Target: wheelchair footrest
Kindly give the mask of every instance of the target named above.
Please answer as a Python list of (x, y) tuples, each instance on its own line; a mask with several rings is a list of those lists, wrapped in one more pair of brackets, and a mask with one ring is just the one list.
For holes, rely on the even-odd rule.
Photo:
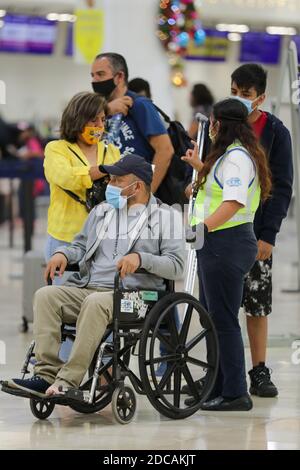
[(62, 396), (65, 400), (69, 400), (68, 399), (77, 401), (82, 402), (88, 402), (89, 398), (89, 392), (87, 391), (82, 390), (73, 388), (66, 388), (62, 386), (60, 386), (58, 391), (62, 392)]
[(40, 397), (34, 394), (27, 391), (16, 388), (11, 387), (4, 382), (1, 382), (1, 390), (6, 393), (24, 398), (32, 399), (49, 401), (49, 397)]

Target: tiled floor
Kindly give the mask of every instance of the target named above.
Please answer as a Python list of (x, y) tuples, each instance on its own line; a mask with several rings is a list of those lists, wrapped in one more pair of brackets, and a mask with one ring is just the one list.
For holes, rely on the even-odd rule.
[[(43, 422), (37, 421), (31, 414), (27, 400), (0, 393), (0, 449), (179, 449), (300, 449), (300, 364), (293, 364), (291, 358), (293, 351), (292, 344), (295, 339), (300, 338), (300, 313), (299, 294), (283, 294), (280, 290), (284, 287), (296, 287), (296, 268), (292, 264), (295, 259), (295, 227), (292, 220), (286, 226), (275, 256), (275, 274), (274, 313), (270, 322), (270, 336), (269, 363), (274, 371), (273, 378), (280, 391), (278, 399), (254, 398), (254, 409), (250, 412), (214, 413), (199, 412), (191, 418), (181, 421), (171, 421), (160, 416), (151, 406), (145, 397), (138, 397), (138, 412), (134, 421), (125, 427), (114, 423), (110, 406), (98, 414), (92, 415), (81, 415), (66, 407), (56, 407), (50, 418)], [(31, 333), (23, 334), (18, 332), (21, 314), (22, 284), (15, 275), (22, 274), (21, 230), (17, 230), (16, 242), (17, 246), (14, 250), (7, 250), (7, 229), (2, 227), (0, 231), (0, 340), (6, 344), (6, 364), (0, 364), (0, 378), (7, 378), (18, 374), (25, 350), (30, 341)], [(34, 247), (40, 249), (43, 243), (44, 221), (38, 221)], [(294, 356), (300, 360), (300, 354)], [(249, 360), (248, 348), (246, 352)]]

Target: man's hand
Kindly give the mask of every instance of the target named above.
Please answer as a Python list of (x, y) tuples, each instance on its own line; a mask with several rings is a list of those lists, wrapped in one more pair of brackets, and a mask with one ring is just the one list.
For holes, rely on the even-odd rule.
[(262, 240), (258, 240), (258, 251), (257, 258), (255, 258), (259, 261), (263, 261), (268, 259), (271, 257), (273, 248), (273, 245), (270, 244)]
[(135, 272), (140, 266), (140, 258), (138, 254), (134, 253), (122, 257), (124, 258), (120, 259), (117, 264), (117, 268), (120, 272), (120, 277), (123, 279), (127, 274), (131, 274)]
[(112, 116), (116, 114), (121, 113), (125, 116), (127, 116), (129, 110), (133, 105), (133, 101), (131, 97), (127, 96), (124, 96), (111, 101), (107, 104), (108, 111), (108, 115)]
[(44, 275), (44, 278), (47, 283), (48, 281), (48, 277), (49, 275), (52, 281), (53, 281), (55, 274), (56, 270), (59, 270), (59, 277), (60, 275), (61, 277), (64, 272), (68, 262), (67, 263), (67, 258), (62, 254), (60, 253), (56, 253), (58, 254), (53, 255), (49, 261), (46, 268)]

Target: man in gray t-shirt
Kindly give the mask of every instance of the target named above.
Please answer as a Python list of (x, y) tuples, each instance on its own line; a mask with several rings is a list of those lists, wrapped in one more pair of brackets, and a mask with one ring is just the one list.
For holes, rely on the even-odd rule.
[(116, 264), (127, 254), (129, 245), (129, 239), (128, 237), (133, 230), (147, 208), (146, 204), (139, 204), (129, 208), (125, 207), (121, 210), (116, 210), (113, 215), (107, 231), (107, 235), (106, 236), (98, 247), (93, 258), (93, 262), (91, 266), (89, 286), (97, 287), (100, 285), (104, 287), (112, 288), (116, 271)]

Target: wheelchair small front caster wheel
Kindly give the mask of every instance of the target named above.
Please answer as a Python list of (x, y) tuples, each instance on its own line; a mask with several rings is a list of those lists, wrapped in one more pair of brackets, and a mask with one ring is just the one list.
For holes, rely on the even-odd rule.
[(51, 414), (55, 406), (55, 404), (51, 402), (41, 399), (35, 399), (31, 398), (30, 401), (30, 408), (33, 415), (37, 418), (43, 420), (48, 418)]
[(121, 387), (117, 387), (114, 391), (112, 397), (112, 409), (113, 415), (117, 422), (121, 424), (127, 424), (131, 422), (135, 415), (136, 409), (136, 397), (134, 392), (132, 388), (128, 386)]

